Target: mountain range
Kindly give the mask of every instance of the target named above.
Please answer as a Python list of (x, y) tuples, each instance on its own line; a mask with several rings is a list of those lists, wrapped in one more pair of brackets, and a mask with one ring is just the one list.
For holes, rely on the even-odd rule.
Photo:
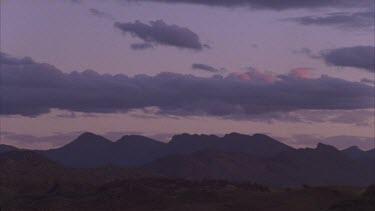
[[(245, 135), (237, 133), (231, 133), (220, 137), (213, 135), (196, 135), (184, 134), (176, 135), (167, 143), (160, 142), (144, 136), (132, 135), (124, 136), (117, 141), (113, 142), (101, 136), (90, 133), (84, 133), (73, 141), (60, 148), (47, 150), (33, 150), (33, 158), (52, 162), (45, 166), (53, 166), (46, 169), (61, 169), (62, 167), (56, 168), (56, 164), (71, 169), (80, 169), (80, 171), (90, 171), (90, 169), (104, 169), (110, 165), (114, 168), (125, 169), (131, 168), (135, 171), (147, 172), (151, 175), (173, 178), (181, 178), (194, 180), (213, 179), (236, 181), (249, 181), (276, 186), (299, 186), (304, 184), (313, 185), (367, 185), (375, 183), (375, 150), (364, 151), (355, 146), (340, 151), (334, 147), (320, 143), (316, 148), (295, 149), (263, 134)], [(5, 145), (0, 145), (0, 161), (9, 159), (3, 155), (15, 151), (20, 152), (17, 148)], [(27, 168), (27, 164), (22, 164), (21, 170)], [(50, 170), (56, 172), (60, 172), (63, 170)], [(26, 159), (22, 162), (32, 162)], [(24, 153), (32, 151), (21, 151)]]

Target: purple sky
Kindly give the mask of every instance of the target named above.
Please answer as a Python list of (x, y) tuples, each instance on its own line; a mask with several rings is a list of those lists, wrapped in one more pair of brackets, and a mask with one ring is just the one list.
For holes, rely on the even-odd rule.
[[(329, 137), (344, 136), (354, 136), (352, 142), (345, 140), (346, 145), (359, 145), (363, 148), (372, 148), (374, 133), (373, 85), (374, 75), (374, 7), (366, 0), (355, 1), (343, 0), (337, 5), (331, 5), (323, 1), (302, 0), (298, 4), (288, 1), (281, 5), (273, 0), (261, 1), (255, 0), (233, 1), (229, 4), (212, 3), (196, 3), (192, 0), (160, 2), (148, 0), (91, 0), (74, 1), (64, 0), (1, 0), (1, 42), (4, 103), (1, 119), (1, 143), (30, 148), (48, 148), (60, 146), (69, 141), (81, 131), (89, 131), (117, 138), (116, 134), (138, 133), (158, 138), (164, 141), (172, 134), (184, 132), (222, 134), (234, 131), (249, 134), (260, 132), (283, 138), (287, 143), (300, 147), (316, 143), (298, 139), (319, 136), (319, 140)], [(67, 84), (76, 85), (80, 91), (72, 93), (65, 92)], [(129, 79), (117, 79), (104, 74), (114, 74), (128, 75)], [(92, 76), (80, 73), (89, 69), (101, 74)], [(171, 77), (178, 77), (179, 84), (173, 86)], [(22, 57), (30, 57), (34, 61), (26, 64)], [(144, 79), (132, 76), (145, 74), (151, 77)], [(172, 72), (177, 76), (159, 75), (163, 72)], [(367, 145), (357, 142), (364, 139), (369, 140)], [(79, 71), (79, 75), (71, 75), (71, 71)], [(222, 79), (215, 79), (215, 74), (221, 75)], [(39, 63), (46, 63), (54, 66), (44, 66)]]

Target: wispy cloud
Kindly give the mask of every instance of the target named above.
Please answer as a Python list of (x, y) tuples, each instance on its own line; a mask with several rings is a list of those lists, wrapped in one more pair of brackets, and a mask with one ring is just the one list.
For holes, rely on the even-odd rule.
[(210, 6), (233, 7), (248, 7), (258, 9), (270, 9), (275, 10), (296, 9), (300, 9), (302, 8), (307, 9), (321, 7), (337, 7), (341, 8), (344, 7), (348, 8), (359, 7), (371, 7), (375, 3), (371, 0), (167, 0), (125, 0), (128, 1), (138, 1), (153, 2), (170, 3), (168, 4), (177, 3), (181, 3), (198, 4)]
[(192, 63), (192, 69), (201, 70), (208, 72), (215, 73), (224, 72), (227, 70), (224, 68), (216, 68), (212, 66), (205, 64), (198, 63), (194, 63), (193, 65)]
[(102, 18), (113, 20), (114, 20), (114, 17), (109, 13), (93, 8), (92, 8), (88, 10), (90, 11), (89, 12), (93, 15), (97, 17)]
[(154, 45), (153, 45), (149, 43), (134, 43), (130, 45), (131, 49), (136, 50), (144, 50), (154, 48)]
[(343, 29), (347, 29), (351, 30), (356, 29), (364, 29), (373, 30), (375, 22), (374, 21), (375, 11), (370, 11), (356, 12), (344, 12), (330, 13), (323, 16), (306, 16), (291, 18), (283, 19), (285, 20), (294, 22), (298, 23), (302, 25), (307, 25), (328, 26), (332, 26), (337, 27)]

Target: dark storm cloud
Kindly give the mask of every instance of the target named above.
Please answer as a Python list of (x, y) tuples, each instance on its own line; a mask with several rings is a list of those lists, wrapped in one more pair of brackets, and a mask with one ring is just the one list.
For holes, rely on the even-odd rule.
[(367, 11), (363, 12), (353, 12), (355, 13), (345, 12), (331, 13), (324, 16), (306, 16), (294, 18), (289, 18), (285, 20), (296, 22), (303, 25), (310, 25), (329, 26), (333, 26), (345, 29), (361, 28), (366, 29), (374, 29), (374, 18), (375, 14), (374, 11)]
[(166, 24), (163, 20), (159, 20), (155, 21), (150, 21), (148, 25), (139, 21), (135, 21), (134, 23), (129, 22), (125, 23), (115, 22), (114, 26), (126, 34), (127, 33), (142, 40), (147, 43), (155, 45), (160, 45), (173, 46), (179, 48), (183, 48), (195, 50), (199, 51), (206, 47), (201, 42), (199, 36), (188, 28), (175, 25), (170, 25)]
[(1, 92), (2, 100), (1, 115), (12, 115), (37, 116), (48, 112), (52, 109), (60, 109), (74, 112), (97, 113), (104, 113), (127, 112), (133, 109), (143, 109), (149, 107), (158, 107), (158, 114), (164, 114), (181, 116), (196, 115), (203, 115), (225, 117), (235, 116), (266, 115), (270, 113), (296, 111), (305, 109), (330, 110), (373, 108), (373, 87), (359, 82), (353, 82), (327, 76), (322, 76), (318, 78), (303, 78), (286, 75), (275, 76), (269, 81), (270, 75), (260, 73), (243, 73), (231, 74), (227, 77), (213, 77), (207, 78), (171, 73), (162, 73), (155, 76), (139, 75), (132, 77), (120, 74), (119, 75), (99, 74), (91, 70), (79, 72), (64, 73), (50, 65), (35, 63), (25, 65), (20, 62), (14, 62), (10, 64), (2, 64), (1, 72), (2, 76), (2, 87)]
[(327, 50), (322, 52), (321, 56), (327, 64), (337, 66), (348, 67), (352, 67), (364, 69), (371, 72), (375, 72), (375, 46), (355, 46), (353, 47), (346, 47), (334, 49)]
[(241, 7), (245, 6), (254, 8), (279, 10), (288, 9), (310, 8), (321, 7), (370, 7), (374, 4), (372, 0), (126, 0), (129, 1), (142, 1), (151, 2), (174, 3), (183, 3), (198, 4), (212, 6), (235, 7)]
[(144, 50), (152, 48), (153, 48), (155, 47), (151, 44), (149, 43), (134, 43), (130, 45), (131, 49), (136, 50)]
[(35, 62), (31, 59), (33, 58), (27, 57), (21, 58), (17, 58), (10, 56), (7, 54), (0, 52), (0, 64), (11, 65), (20, 65), (35, 64)]
[(104, 18), (114, 20), (113, 16), (110, 14), (103, 11), (97, 10), (99, 9), (92, 8), (88, 10), (90, 11), (89, 12), (93, 15), (100, 18)]
[(192, 64), (192, 69), (194, 69), (201, 70), (213, 73), (217, 73), (221, 71), (221, 69), (218, 69), (209, 65), (196, 63), (194, 64)]

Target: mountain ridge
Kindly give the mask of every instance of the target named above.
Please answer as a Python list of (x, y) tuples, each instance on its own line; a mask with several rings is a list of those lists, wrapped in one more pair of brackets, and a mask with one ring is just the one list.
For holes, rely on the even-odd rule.
[(243, 152), (263, 157), (271, 157), (281, 152), (294, 150), (293, 148), (274, 139), (266, 135), (260, 134), (256, 134), (252, 136), (235, 133), (231, 133), (220, 137), (213, 135), (181, 134), (173, 136), (170, 142), (164, 143), (144, 136), (134, 135), (126, 135), (113, 142), (101, 136), (92, 133), (86, 132), (77, 137), (76, 139), (64, 146), (59, 148), (47, 150), (39, 150), (39, 152), (51, 159), (69, 166), (78, 167), (95, 167), (110, 164), (121, 166), (139, 166), (147, 163), (159, 158), (171, 155), (180, 154), (188, 154), (207, 149), (211, 149), (219, 151), (238, 152)]
[(333, 185), (365, 185), (375, 183), (375, 175), (371, 171), (375, 161), (374, 157), (369, 156), (375, 152), (374, 150), (365, 151), (352, 147), (340, 151), (335, 147), (321, 143), (317, 144), (316, 148), (305, 148), (295, 149), (272, 138), (263, 134), (246, 135), (237, 133), (231, 133), (223, 136), (190, 134), (185, 133), (173, 136), (170, 142), (164, 143), (144, 136), (134, 135), (126, 135), (114, 142), (93, 133), (83, 133), (74, 140), (61, 148), (35, 152), (57, 163), (74, 168), (98, 168), (110, 165), (117, 167), (130, 167), (143, 169), (157, 175), (162, 175), (167, 177), (198, 180), (203, 179), (249, 180), (276, 186), (292, 186), (305, 184), (320, 185), (328, 184)]

